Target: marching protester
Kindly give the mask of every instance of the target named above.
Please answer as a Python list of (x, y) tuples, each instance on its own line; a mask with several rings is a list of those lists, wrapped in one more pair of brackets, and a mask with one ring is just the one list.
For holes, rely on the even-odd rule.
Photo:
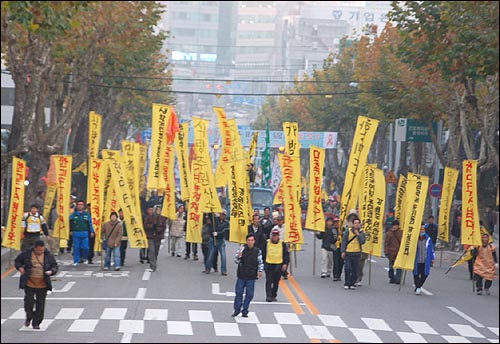
[(289, 252), (288, 245), (280, 239), (280, 231), (274, 228), (271, 232), (271, 238), (267, 240), (263, 250), (263, 261), (265, 262), (266, 282), (266, 301), (268, 302), (277, 301), (277, 294), (282, 273), (287, 270), (289, 262)]
[(44, 314), (47, 292), (52, 290), (52, 283), (50, 277), (54, 275), (58, 272), (58, 265), (55, 258), (45, 246), (43, 240), (37, 240), (32, 247), (20, 253), (15, 259), (14, 263), (15, 267), (21, 274), (19, 284), (20, 289), (24, 289), (25, 294), (24, 301), (24, 307), (26, 314), (25, 327), (32, 325), (33, 329), (40, 329), (40, 325), (44, 319)]
[(415, 288), (414, 290), (416, 295), (420, 295), (422, 287), (430, 273), (430, 269), (433, 265), (435, 260), (434, 251), (434, 246), (430, 237), (426, 232), (423, 222), (421, 225), (419, 238), (417, 242), (417, 247), (415, 259), (414, 269), (413, 271)]
[(88, 264), (89, 244), (89, 235), (94, 236), (95, 234), (90, 213), (85, 210), (86, 205), (83, 200), (79, 200), (76, 205), (76, 209), (70, 216), (70, 236), (73, 241), (73, 266), (78, 266), (81, 259), (80, 254), (82, 254), (83, 263)]
[(24, 230), (24, 236), (21, 247), (21, 251), (24, 251), (32, 247), (37, 240), (40, 240), (40, 236), (42, 232), (49, 240), (48, 227), (43, 216), (44, 215), (39, 214), (39, 209), (37, 204), (32, 204), (30, 211), (24, 215), (22, 219), (21, 226)]
[(342, 232), (340, 231), (339, 222), (340, 221), (338, 216), (334, 216), (333, 220), (334, 224), (335, 231), (338, 233), (336, 242), (335, 243), (335, 248), (333, 252), (333, 281), (341, 281), (341, 277), (344, 264), (344, 261), (341, 256), (341, 251), (340, 249), (342, 241)]
[(330, 277), (333, 269), (333, 253), (336, 249), (337, 234), (337, 230), (334, 226), (334, 220), (332, 217), (328, 217), (325, 221), (325, 232), (319, 232), (315, 234), (318, 239), (322, 240), (321, 251), (321, 278)]
[(147, 239), (148, 239), (148, 254), (150, 265), (151, 270), (155, 272), (157, 268), (157, 263), (158, 257), (161, 241), (164, 237), (167, 225), (167, 218), (161, 215), (161, 207), (156, 205), (153, 211), (149, 212), (144, 221), (144, 227)]
[(213, 229), (210, 235), (209, 244), (209, 257), (205, 265), (205, 270), (202, 272), (208, 274), (210, 271), (210, 269), (213, 265), (214, 259), (216, 259), (216, 252), (220, 252), (219, 253), (221, 260), (221, 276), (227, 276), (226, 253), (225, 233), (229, 230), (229, 223), (226, 219), (227, 212), (224, 208), (219, 216), (215, 220), (215, 229)]
[(170, 251), (172, 256), (181, 257), (181, 248), (182, 244), (181, 242), (184, 235), (186, 220), (184, 214), (185, 209), (183, 203), (177, 206), (176, 218), (172, 220), (169, 220), (169, 224), (170, 246), (171, 244)]
[(402, 269), (396, 269), (396, 273), (394, 270), (394, 265), (400, 246), (402, 238), (402, 231), (399, 225), (399, 220), (395, 219), (392, 221), (392, 225), (389, 231), (387, 231), (384, 242), (384, 255), (388, 258), (389, 262), (389, 269), (388, 273), (389, 279), (389, 283), (394, 284), (400, 284), (402, 273)]
[(111, 263), (111, 255), (113, 255), (114, 261), (114, 266), (116, 271), (120, 271), (121, 262), (120, 251), (121, 243), (123, 232), (122, 222), (118, 218), (118, 214), (113, 211), (110, 215), (110, 221), (103, 224), (102, 229), (102, 234), (104, 241), (103, 247), (106, 251), (105, 256), (104, 270), (109, 270)]
[(486, 295), (490, 295), (490, 288), (492, 284), (495, 273), (495, 268), (498, 267), (498, 261), (496, 253), (496, 246), (490, 243), (489, 242), (489, 234), (482, 234), (482, 245), (474, 249), (475, 262), (474, 263), (474, 276), (476, 283), (476, 290), (478, 295), (481, 295), (483, 291), (483, 279), (485, 280), (484, 285), (484, 290)]
[[(246, 244), (239, 247), (234, 258), (234, 262), (238, 265), (237, 270), (237, 279), (235, 288), (234, 311), (232, 315), (234, 317), (240, 314), (241, 311), (243, 317), (248, 317), (250, 303), (254, 296), (255, 284), (255, 280), (263, 276), (262, 275), (264, 265), (261, 251), (255, 244), (255, 238), (254, 234), (250, 233), (246, 237)], [(245, 297), (243, 301), (243, 294), (245, 294)]]
[(352, 221), (353, 225), (352, 228), (348, 228), (344, 231), (341, 246), (341, 254), (345, 264), (345, 276), (344, 289), (356, 289), (355, 284), (358, 279), (358, 275), (359, 263), (362, 250), (362, 246), (366, 240), (366, 235), (361, 229), (361, 220), (356, 216)]

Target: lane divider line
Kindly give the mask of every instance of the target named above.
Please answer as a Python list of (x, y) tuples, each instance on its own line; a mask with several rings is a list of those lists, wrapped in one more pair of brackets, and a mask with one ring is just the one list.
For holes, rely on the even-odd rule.
[(285, 296), (289, 301), (296, 314), (305, 314), (305, 312), (304, 311), (288, 286), (284, 281), (285, 280), (280, 280), (279, 285), (282, 291), (285, 295)]
[(316, 315), (320, 314), (319, 310), (317, 308), (308, 297), (299, 285), (297, 281), (295, 280), (293, 276), (290, 275), (289, 280), (296, 292), (305, 304), (306, 306), (309, 310), (312, 315)]

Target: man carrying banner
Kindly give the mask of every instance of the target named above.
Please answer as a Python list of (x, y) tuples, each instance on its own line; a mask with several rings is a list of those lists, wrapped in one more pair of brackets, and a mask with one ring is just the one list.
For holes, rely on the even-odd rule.
[(37, 204), (32, 204), (30, 212), (25, 214), (22, 220), (21, 227), (24, 228), (24, 237), (22, 241), (21, 251), (24, 251), (33, 246), (36, 241), (40, 239), (40, 234), (43, 233), (49, 240), (48, 228), (44, 218), (38, 211), (39, 209)]
[(362, 250), (362, 246), (366, 241), (366, 235), (361, 229), (361, 221), (357, 216), (353, 220), (353, 224), (352, 228), (347, 228), (342, 235), (341, 256), (345, 263), (345, 276), (344, 289), (357, 289), (354, 285), (357, 282), (358, 276), (359, 263)]
[(434, 246), (430, 237), (425, 230), (424, 222), (421, 225), (419, 238), (417, 242), (417, 248), (415, 258), (414, 270), (413, 270), (415, 289), (415, 294), (420, 296), (422, 287), (430, 273), (430, 269), (433, 265), (435, 260), (434, 251)]
[(402, 273), (402, 269), (397, 269), (395, 274), (394, 268), (394, 264), (400, 247), (402, 236), (402, 231), (399, 225), (399, 222), (396, 218), (392, 223), (391, 229), (386, 234), (384, 242), (384, 252), (385, 256), (389, 259), (389, 269), (388, 274), (390, 279), (389, 283), (394, 284), (400, 284)]

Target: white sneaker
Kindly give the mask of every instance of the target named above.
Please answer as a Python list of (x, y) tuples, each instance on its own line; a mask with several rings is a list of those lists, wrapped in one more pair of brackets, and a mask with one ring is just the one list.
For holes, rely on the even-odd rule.
[(357, 287), (363, 286), (362, 285), (362, 283), (361, 282), (357, 282), (353, 285)]
[(420, 295), (421, 293), (421, 288), (417, 288), (415, 292), (416, 295)]
[(83, 263), (84, 264), (88, 264), (88, 260), (84, 260)]
[(78, 263), (72, 263), (71, 265), (74, 267), (78, 266)]
[(344, 289), (349, 289), (349, 286), (345, 285), (344, 284)]
[(484, 290), (485, 290), (486, 295), (490, 295), (490, 291), (489, 288), (485, 288)]

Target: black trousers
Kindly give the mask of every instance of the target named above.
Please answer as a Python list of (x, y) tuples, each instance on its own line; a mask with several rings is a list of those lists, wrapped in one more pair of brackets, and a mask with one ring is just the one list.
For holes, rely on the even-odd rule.
[(425, 275), (425, 263), (417, 263), (417, 273), (418, 274), (414, 275), (414, 280), (415, 288), (421, 288), (425, 282), (427, 275)]
[(282, 275), (282, 271), (281, 264), (277, 265), (273, 264), (272, 266), (270, 263), (265, 271), (266, 273), (266, 297), (269, 298), (276, 298), (277, 296), (278, 289), (280, 280)]
[(89, 251), (88, 256), (87, 258), (89, 262), (93, 262), (92, 261), (95, 255), (94, 249), (95, 241), (95, 235), (93, 236), (90, 235), (90, 231), (89, 233)]
[(352, 287), (357, 281), (358, 277), (359, 263), (361, 254), (358, 252), (346, 252), (345, 257), (344, 263), (345, 277), (344, 285)]
[(125, 260), (127, 245), (128, 247), (128, 240), (122, 240), (120, 245), (120, 249), (121, 267), (125, 266), (124, 265)]
[(193, 253), (193, 258), (196, 257), (197, 257), (198, 251), (198, 244), (196, 243), (192, 243), (186, 242), (186, 257), (189, 257), (192, 251)]
[(32, 325), (40, 325), (44, 318), (44, 311), (47, 292), (47, 288), (33, 288), (26, 286), (25, 290), (24, 304), (24, 308), (26, 312), (26, 319), (32, 321)]

